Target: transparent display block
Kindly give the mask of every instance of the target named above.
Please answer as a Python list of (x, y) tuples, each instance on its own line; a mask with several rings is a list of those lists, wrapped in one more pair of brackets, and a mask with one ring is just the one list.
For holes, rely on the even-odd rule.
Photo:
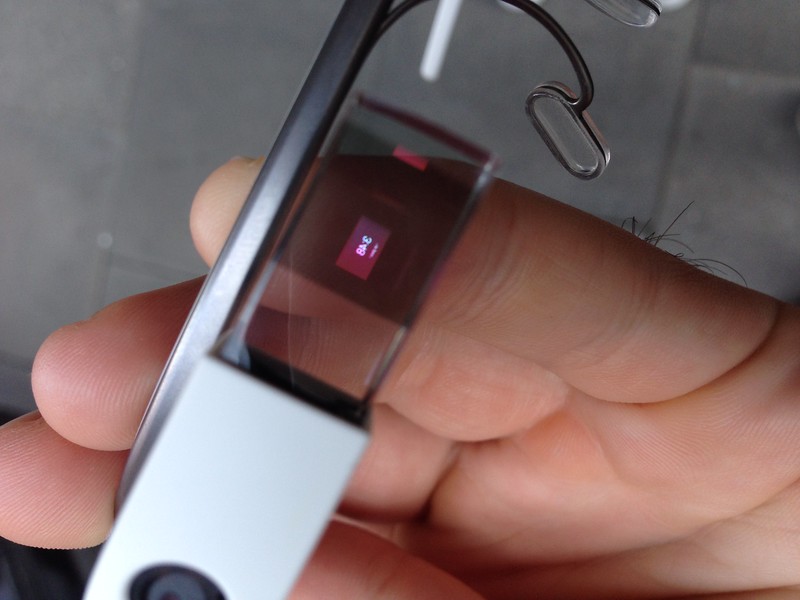
[(490, 178), (494, 162), (489, 154), (420, 119), (362, 97), (340, 125), (298, 199), (280, 240), (266, 257), (248, 298), (244, 299), (230, 327), (231, 335), (222, 356), (235, 356), (239, 367), (333, 411), (357, 410), (368, 400), (384, 375), (447, 254), (453, 246)]

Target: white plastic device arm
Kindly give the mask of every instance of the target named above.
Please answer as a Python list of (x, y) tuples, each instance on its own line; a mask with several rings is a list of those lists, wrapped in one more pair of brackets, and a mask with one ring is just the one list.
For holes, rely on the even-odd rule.
[(158, 565), (186, 565), (208, 577), (228, 599), (279, 600), (288, 595), (332, 514), (368, 440), (368, 432), (211, 356), (201, 358), (150, 452), (120, 512), (110, 540), (103, 549), (84, 600), (128, 600), (135, 574)]

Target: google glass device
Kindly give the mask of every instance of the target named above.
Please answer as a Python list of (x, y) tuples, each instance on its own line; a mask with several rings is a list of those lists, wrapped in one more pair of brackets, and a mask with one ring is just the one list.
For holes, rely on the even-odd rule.
[[(387, 28), (421, 0), (405, 0), (392, 9), (390, 0), (346, 0), (299, 94), (214, 267), (209, 274), (161, 376), (140, 427), (120, 485), (116, 521), (89, 580), (84, 600), (277, 600), (289, 594), (337, 506), (349, 479), (368, 442), (370, 403), (407, 334), (435, 278), (488, 185), (496, 162), (491, 154), (421, 118), (364, 96), (348, 102), (348, 91), (371, 48)], [(507, 0), (542, 23), (561, 43), (578, 75), (580, 95), (555, 82), (538, 87), (527, 100), (528, 115), (553, 152), (570, 172), (585, 179), (598, 175), (608, 162), (608, 152), (585, 111), (593, 94), (591, 79), (579, 52), (553, 18), (531, 1)]]

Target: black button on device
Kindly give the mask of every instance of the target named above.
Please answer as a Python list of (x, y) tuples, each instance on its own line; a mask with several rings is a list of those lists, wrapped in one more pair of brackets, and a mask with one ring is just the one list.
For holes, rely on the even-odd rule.
[(206, 577), (195, 571), (180, 566), (157, 566), (144, 571), (137, 576), (130, 589), (130, 600), (225, 600), (224, 594)]

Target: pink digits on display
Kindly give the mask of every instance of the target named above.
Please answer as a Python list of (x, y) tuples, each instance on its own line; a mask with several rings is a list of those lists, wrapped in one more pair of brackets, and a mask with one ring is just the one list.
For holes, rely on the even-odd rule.
[(334, 264), (340, 268), (362, 279), (366, 280), (374, 267), (390, 235), (390, 231), (366, 217), (362, 216), (357, 223)]
[[(358, 246), (355, 251), (359, 256), (366, 256), (369, 245), (372, 244), (373, 239), (371, 237), (364, 235), (366, 236), (362, 236), (361, 242)], [(373, 249), (373, 252), (370, 257), (374, 256), (376, 249)]]

